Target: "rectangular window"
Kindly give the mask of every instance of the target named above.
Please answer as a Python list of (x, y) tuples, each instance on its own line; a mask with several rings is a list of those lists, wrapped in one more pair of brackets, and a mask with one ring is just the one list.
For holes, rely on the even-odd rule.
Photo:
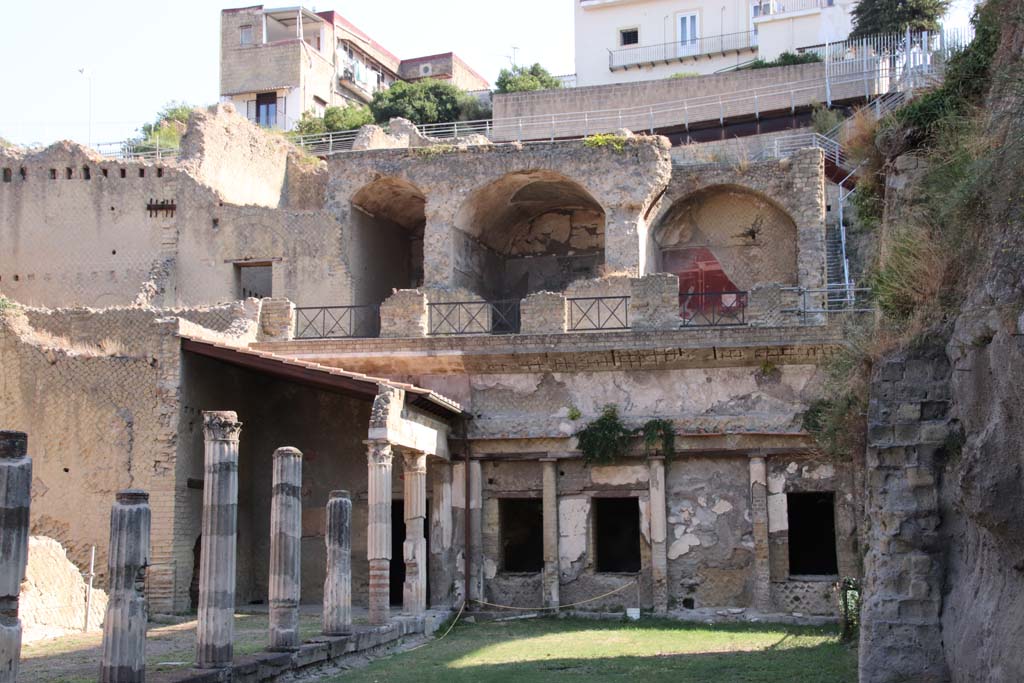
[(640, 546), (640, 520), (638, 498), (593, 498), (593, 503), (595, 532), (596, 568), (598, 572), (639, 572), (641, 567)]
[(250, 298), (263, 298), (272, 296), (272, 265), (268, 263), (248, 263), (244, 264), (236, 264), (236, 275), (237, 291), (239, 299)]
[(253, 25), (242, 25), (240, 28), (240, 45), (249, 45), (253, 44)]
[(678, 43), (677, 50), (678, 56), (694, 55), (699, 53), (699, 17), (697, 13), (677, 14), (678, 32)]
[(502, 553), (503, 570), (507, 572), (526, 572), (535, 573), (543, 570), (543, 522), (542, 501), (538, 499), (500, 499), (499, 504), (499, 530)]
[(787, 493), (788, 532), (789, 540), (789, 572), (791, 576), (809, 575), (816, 576), (838, 574), (834, 510), (834, 493), (830, 492)]
[(620, 45), (623, 46), (639, 45), (639, 31), (636, 27), (630, 29), (624, 29), (620, 30)]

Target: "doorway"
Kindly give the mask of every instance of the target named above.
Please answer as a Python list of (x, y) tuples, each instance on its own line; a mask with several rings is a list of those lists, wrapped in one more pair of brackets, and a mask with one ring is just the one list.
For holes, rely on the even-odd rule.
[[(403, 588), (406, 575), (406, 569), (404, 559), (404, 543), (406, 535), (406, 528), (404, 516), (404, 499), (392, 500), (391, 514), (392, 518), (392, 550), (389, 575), (389, 593), (391, 605), (401, 607), (403, 603)], [(426, 556), (424, 560), (425, 569), (429, 565), (430, 549), (430, 535), (429, 502), (428, 505), (424, 525), (424, 534), (426, 538)], [(428, 575), (426, 599), (428, 606), (430, 603), (430, 584)]]

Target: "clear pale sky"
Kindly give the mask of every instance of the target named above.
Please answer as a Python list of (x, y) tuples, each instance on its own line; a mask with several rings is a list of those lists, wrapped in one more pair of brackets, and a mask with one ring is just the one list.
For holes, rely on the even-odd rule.
[[(92, 83), (92, 143), (115, 141), (129, 137), (167, 102), (176, 100), (198, 105), (215, 103), (218, 99), (219, 21), (220, 9), (259, 3), (221, 0), (4, 0), (0, 28), (0, 103), (0, 136), (21, 144), (48, 143), (60, 138), (86, 142), (89, 135), (89, 79)], [(453, 50), (492, 83), (502, 67), (508, 66), (515, 45), (518, 63), (540, 62), (555, 74), (573, 73), (573, 0), (525, 0), (492, 4), (475, 0), (320, 0), (314, 4), (307, 0), (304, 6), (341, 13), (402, 59)], [(949, 20), (965, 24), (974, 0), (956, 0)], [(297, 5), (297, 0), (265, 3), (270, 7)], [(85, 67), (90, 79), (77, 72)]]

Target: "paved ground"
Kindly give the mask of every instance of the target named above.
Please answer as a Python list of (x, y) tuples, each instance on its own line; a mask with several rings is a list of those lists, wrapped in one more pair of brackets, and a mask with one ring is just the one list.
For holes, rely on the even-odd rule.
[[(95, 683), (99, 669), (101, 654), (101, 633), (65, 636), (57, 639), (39, 641), (23, 645), (19, 681), (38, 683)], [(195, 621), (191, 620), (179, 624), (167, 625), (151, 624), (148, 631), (146, 648), (147, 670), (155, 672), (187, 667), (194, 661)], [(235, 655), (243, 655), (257, 652), (267, 647), (268, 621), (266, 614), (238, 614), (235, 623)], [(300, 619), (301, 637), (307, 639), (319, 634), (321, 630), (321, 620), (318, 612), (304, 611)], [(364, 617), (357, 620), (365, 622)]]

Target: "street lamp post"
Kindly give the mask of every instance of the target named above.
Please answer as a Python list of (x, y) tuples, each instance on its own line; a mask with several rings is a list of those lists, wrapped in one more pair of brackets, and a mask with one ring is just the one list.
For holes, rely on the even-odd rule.
[(92, 145), (92, 116), (93, 112), (92, 99), (92, 74), (86, 66), (77, 70), (81, 75), (86, 78), (88, 85), (88, 122), (87, 143), (90, 148)]

